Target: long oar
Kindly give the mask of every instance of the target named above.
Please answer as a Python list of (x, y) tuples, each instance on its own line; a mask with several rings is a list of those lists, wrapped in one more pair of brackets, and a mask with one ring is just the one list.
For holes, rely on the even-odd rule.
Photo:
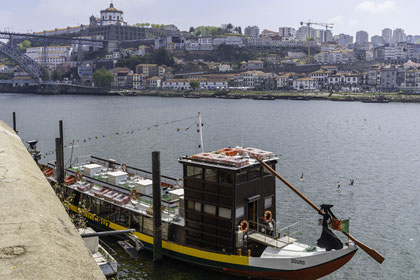
[[(325, 214), (322, 210), (299, 191), (268, 165), (268, 164), (256, 157), (251, 155), (254, 158), (258, 161), (268, 170), (276, 177), (280, 180), (294, 192), (306, 202), (320, 214), (322, 215)], [(384, 257), (374, 249), (370, 247), (359, 241), (351, 235), (349, 233), (343, 232), (346, 236), (350, 239), (358, 246), (379, 263), (381, 263), (384, 261)]]

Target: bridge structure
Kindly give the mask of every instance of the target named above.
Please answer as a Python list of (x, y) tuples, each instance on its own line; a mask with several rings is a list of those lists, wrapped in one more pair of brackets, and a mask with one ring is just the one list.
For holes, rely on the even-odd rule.
[[(32, 77), (36, 80), (40, 80), (43, 73), (43, 67), (45, 67), (47, 63), (47, 46), (52, 43), (59, 44), (69, 44), (78, 46), (78, 60), (81, 61), (83, 56), (83, 49), (79, 46), (90, 46), (102, 48), (107, 45), (107, 41), (101, 40), (96, 40), (80, 37), (53, 36), (6, 32), (0, 32), (0, 39), (4, 40), (8, 40), (8, 44), (0, 40), (0, 55), (4, 55), (19, 65)], [(28, 40), (32, 42), (39, 42), (42, 46), (42, 52), (41, 65), (17, 49), (15, 43), (23, 40)]]

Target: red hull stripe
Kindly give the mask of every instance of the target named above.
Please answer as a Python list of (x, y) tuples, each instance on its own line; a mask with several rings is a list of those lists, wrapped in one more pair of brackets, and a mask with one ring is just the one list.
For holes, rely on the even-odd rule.
[(227, 269), (223, 270), (231, 274), (243, 276), (276, 280), (286, 280), (303, 279), (307, 280), (318, 279), (327, 275), (337, 270), (347, 263), (355, 254), (357, 250), (356, 250), (342, 257), (332, 261), (316, 266), (305, 269), (300, 270), (288, 271), (283, 270), (275, 271), (257, 271), (245, 270)]

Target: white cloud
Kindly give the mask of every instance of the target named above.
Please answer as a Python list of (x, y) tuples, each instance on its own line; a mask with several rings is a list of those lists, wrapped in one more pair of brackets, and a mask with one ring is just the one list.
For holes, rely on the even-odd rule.
[(328, 18), (328, 22), (336, 24), (340, 24), (343, 23), (344, 18), (342, 17), (344, 16), (339, 15), (334, 17), (333, 17), (329, 19)]
[(355, 9), (358, 11), (366, 12), (370, 13), (374, 13), (379, 14), (377, 13), (382, 13), (394, 10), (396, 7), (395, 2), (393, 1), (376, 2), (372, 1), (365, 1), (358, 4)]

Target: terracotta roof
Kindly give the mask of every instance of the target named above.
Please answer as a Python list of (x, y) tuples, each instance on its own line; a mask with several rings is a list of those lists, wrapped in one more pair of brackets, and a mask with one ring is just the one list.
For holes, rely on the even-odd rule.
[(121, 13), (123, 12), (117, 9), (113, 6), (113, 3), (111, 3), (109, 8), (106, 9), (101, 11), (102, 12), (116, 12)]

